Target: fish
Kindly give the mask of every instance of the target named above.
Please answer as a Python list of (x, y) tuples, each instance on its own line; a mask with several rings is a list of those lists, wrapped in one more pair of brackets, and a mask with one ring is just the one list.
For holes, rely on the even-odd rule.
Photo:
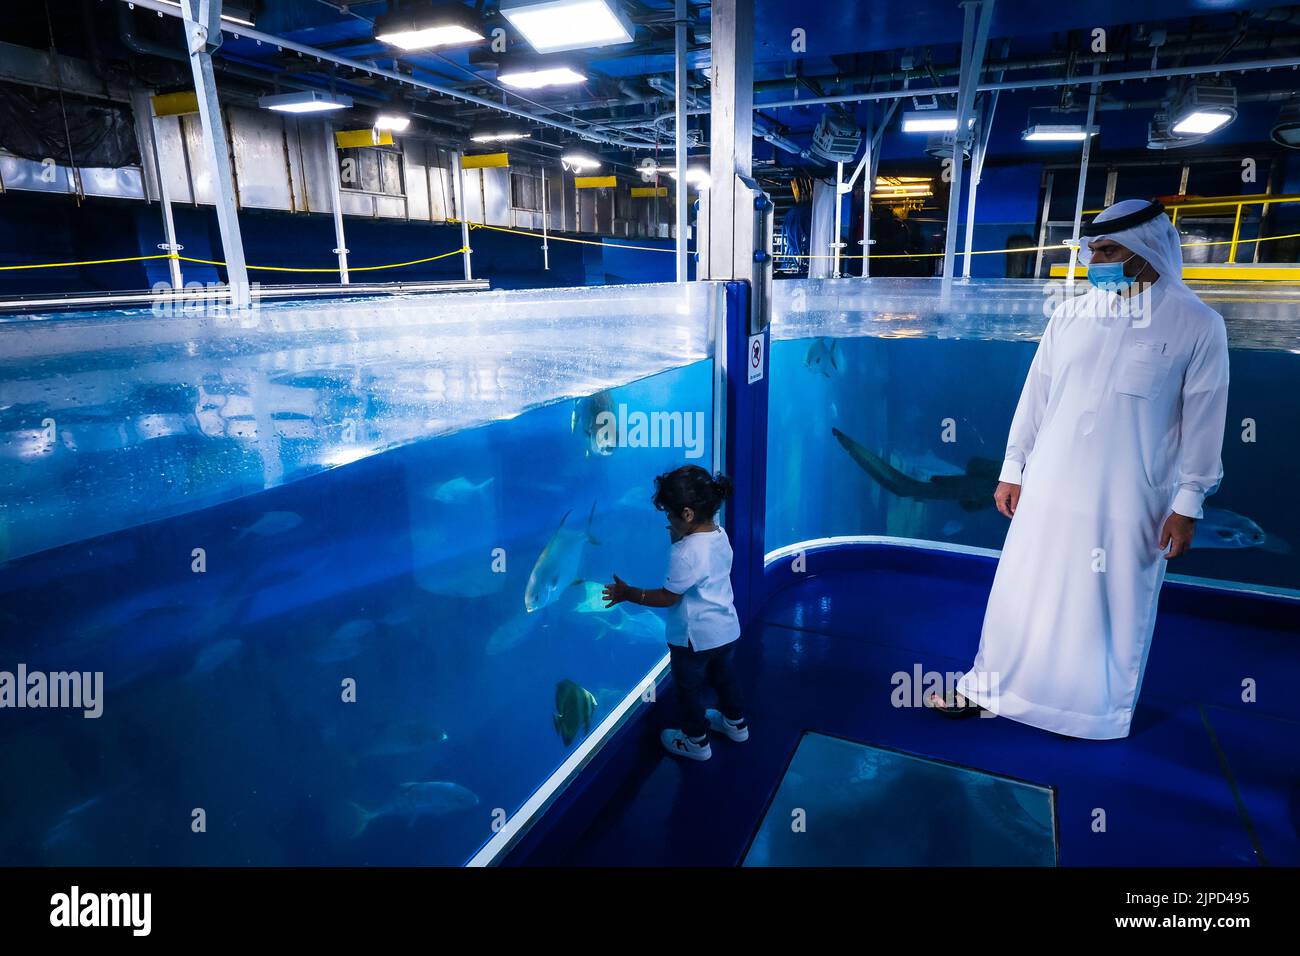
[(947, 537), (952, 537), (959, 533), (963, 528), (963, 523), (956, 520), (950, 520), (943, 525), (941, 530), (943, 535)]
[(555, 710), (553, 716), (553, 723), (556, 730), (560, 735), (566, 747), (572, 744), (581, 727), (584, 734), (590, 731), (591, 718), (598, 707), (598, 701), (590, 692), (571, 680), (566, 679), (557, 683), (555, 691)]
[(303, 522), (302, 517), (295, 512), (281, 511), (271, 511), (263, 514), (252, 524), (244, 528), (236, 538), (236, 542), (251, 534), (261, 537), (266, 537), (281, 534), (294, 529)]
[(633, 643), (652, 644), (666, 644), (666, 626), (664, 618), (652, 610), (640, 607), (633, 613), (624, 603), (615, 606), (611, 615), (595, 619), (606, 629), (595, 639), (600, 639), (614, 633)]
[(375, 629), (374, 623), (367, 619), (352, 619), (339, 626), (327, 639), (310, 653), (310, 657), (318, 663), (337, 663), (355, 658), (363, 652), (362, 639), (372, 634)]
[(227, 638), (205, 646), (196, 656), (194, 663), (186, 679), (193, 679), (212, 674), (236, 657), (243, 649), (243, 642), (236, 638)]
[(592, 395), (579, 399), (575, 402), (571, 418), (571, 433), (582, 435), (586, 444), (586, 457), (613, 455), (618, 440), (617, 427), (613, 420), (613, 397), (609, 390), (603, 390)]
[(579, 581), (579, 567), (586, 543), (600, 544), (592, 534), (591, 527), (596, 507), (594, 502), (585, 527), (582, 531), (566, 528), (566, 523), (571, 512), (566, 512), (559, 526), (539, 556), (531, 572), (525, 591), (524, 601), (526, 610), (531, 613), (554, 602), (567, 587)]
[(379, 809), (369, 810), (355, 803), (349, 805), (355, 817), (351, 835), (352, 840), (360, 837), (375, 820), (390, 818), (402, 820), (412, 827), (420, 819), (440, 817), (471, 809), (479, 804), (479, 797), (471, 791), (457, 783), (442, 781), (402, 782), (393, 798)]
[(476, 485), (461, 475), (440, 484), (426, 492), (425, 497), (437, 502), (447, 504), (462, 503), (485, 491), (494, 481), (494, 477), (488, 477)]
[(812, 372), (828, 378), (843, 374), (844, 370), (844, 358), (838, 339), (823, 337), (819, 337), (812, 342), (805, 356), (805, 366)]
[(607, 606), (603, 594), (605, 585), (595, 582), (580, 582), (583, 596), (577, 605), (572, 609), (578, 613), (608, 613), (614, 609)]
[(1196, 522), (1191, 545), (1192, 549), (1234, 549), (1257, 548), (1274, 553), (1288, 554), (1291, 546), (1278, 536), (1266, 533), (1256, 522), (1246, 516), (1224, 509), (1204, 507), (1202, 519)]
[(428, 750), (448, 740), (448, 735), (443, 728), (424, 720), (402, 720), (385, 724), (365, 747), (363, 755), (367, 757), (395, 757)]
[(957, 474), (935, 474), (925, 481), (904, 473), (836, 428), (832, 428), (832, 433), (853, 460), (886, 490), (897, 496), (917, 500), (956, 500), (964, 511), (978, 511), (994, 506), (993, 495), (1002, 466), (1001, 462), (983, 458), (971, 458), (964, 472)]
[(522, 643), (540, 630), (539, 619), (524, 615), (512, 617), (496, 628), (487, 642), (486, 653), (490, 655), (497, 655)]

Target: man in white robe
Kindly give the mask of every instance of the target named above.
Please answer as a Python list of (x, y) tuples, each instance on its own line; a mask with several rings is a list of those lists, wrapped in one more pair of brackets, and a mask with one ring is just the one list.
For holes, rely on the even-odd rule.
[(1055, 309), (1035, 354), (1013, 420), (995, 499), (1001, 512), (1012, 518), (987, 606), (977, 658), (952, 695), (927, 702), (950, 716), (984, 710), (1042, 729), (1080, 738), (1109, 739), (1127, 737), (1147, 661), (1167, 561), (1187, 551), (1205, 498), (1219, 487), (1228, 389), (1228, 348), (1224, 321), (1182, 282), (1180, 237), (1158, 203), (1130, 199), (1105, 209), (1085, 230), (1080, 253), (1095, 287)]

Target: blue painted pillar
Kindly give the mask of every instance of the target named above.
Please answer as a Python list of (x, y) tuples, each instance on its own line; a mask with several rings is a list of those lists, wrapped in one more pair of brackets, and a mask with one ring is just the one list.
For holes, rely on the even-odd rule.
[(757, 616), (765, 597), (763, 569), (765, 534), (770, 327), (750, 337), (750, 283), (736, 280), (726, 285), (725, 410), (725, 472), (734, 482), (734, 494), (725, 511), (724, 525), (734, 551), (732, 582), (737, 611), (744, 628)]

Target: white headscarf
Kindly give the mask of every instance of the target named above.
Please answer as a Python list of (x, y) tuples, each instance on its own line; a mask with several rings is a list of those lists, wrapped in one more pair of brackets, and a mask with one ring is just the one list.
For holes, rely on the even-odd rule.
[[(1180, 236), (1166, 213), (1161, 213), (1153, 219), (1119, 231), (1088, 237), (1080, 237), (1079, 261), (1087, 266), (1091, 258), (1090, 243), (1109, 239), (1127, 248), (1149, 263), (1161, 277), (1181, 286), (1185, 286), (1182, 274), (1183, 261)], [(1147, 208), (1152, 204), (1147, 200), (1131, 199), (1117, 202), (1101, 212), (1092, 220), (1095, 225), (1133, 214)]]

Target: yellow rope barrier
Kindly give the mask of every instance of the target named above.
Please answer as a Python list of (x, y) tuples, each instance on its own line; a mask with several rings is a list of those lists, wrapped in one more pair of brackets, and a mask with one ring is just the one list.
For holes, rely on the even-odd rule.
[[(1, 271), (87, 266), (91, 265), (171, 259), (198, 264), (225, 266), (226, 262), (222, 260), (209, 260), (169, 253), (156, 255), (93, 260), (0, 266)], [(431, 262), (468, 252), (467, 246), (435, 256), (405, 262), (368, 266), (349, 266), (349, 272), (362, 272), (398, 268)], [(247, 265), (246, 269), (263, 271), (324, 273), (337, 273), (341, 270), (336, 266), (328, 268), (316, 267), (286, 267)]]
[[(202, 259), (170, 253), (154, 255), (78, 261), (0, 266), (0, 271), (26, 270), (171, 259), (198, 264), (225, 266), (226, 261)], [(485, 229), (551, 241), (600, 246), (607, 245), (603, 240), (583, 240), (479, 223), (466, 222), (471, 229)], [(472, 251), (468, 246), (434, 256), (402, 262), (368, 266), (349, 266), (349, 272), (363, 272), (399, 268), (427, 263)], [(311, 273), (339, 273), (339, 267), (294, 267), (247, 265), (247, 270)], [(1065, 243), (1040, 246), (971, 251), (970, 255), (1036, 252), (1070, 248)], [(943, 252), (856, 255), (840, 255), (841, 260), (943, 257)], [(1237, 245), (1300, 238), (1300, 232), (1283, 235), (1236, 240)], [(773, 258), (807, 260), (837, 258), (832, 255), (819, 255), (780, 253)], [(1181, 243), (1182, 248), (1231, 245), (1233, 240)], [(621, 244), (614, 248), (670, 253), (675, 249)], [(967, 256), (966, 251), (957, 251), (953, 257)], [(448, 223), (461, 223), (456, 219), (448, 219)]]

